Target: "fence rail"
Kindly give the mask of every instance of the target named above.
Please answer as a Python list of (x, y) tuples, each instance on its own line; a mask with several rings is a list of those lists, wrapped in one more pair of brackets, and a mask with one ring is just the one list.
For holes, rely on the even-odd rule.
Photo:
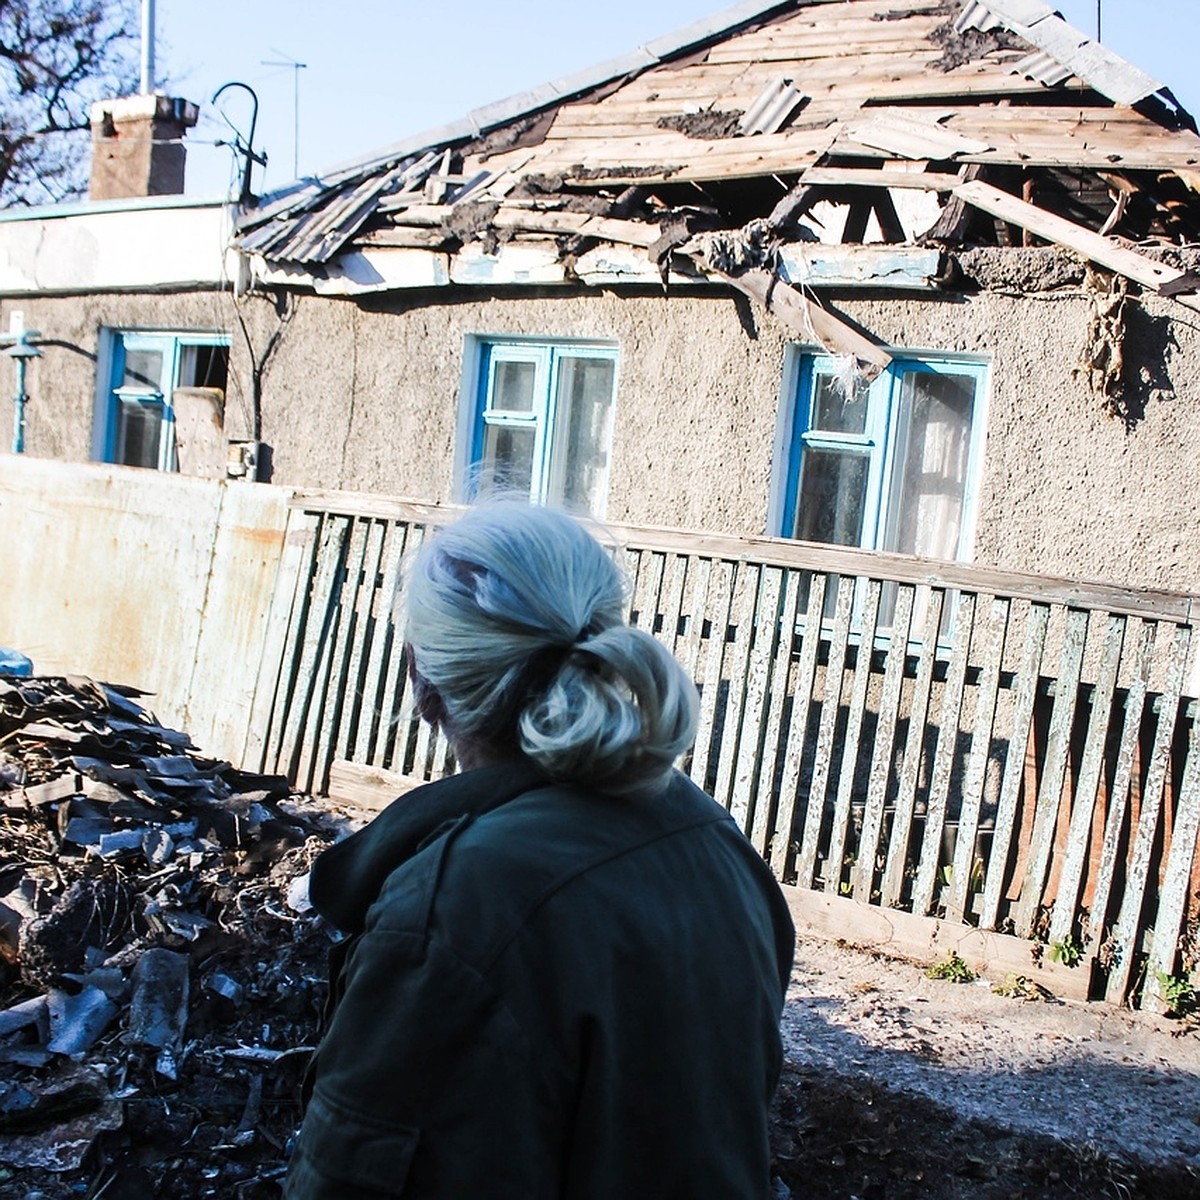
[[(631, 619), (669, 644), (698, 684), (701, 699), (698, 741), (682, 767), (729, 810), (781, 879), (800, 887), (1016, 935), (1090, 974), (1090, 994), (1157, 1005), (1161, 977), (1193, 969), (1199, 899), (1200, 729), (1196, 720), (1194, 597), (1076, 583), (803, 543), (616, 527), (632, 583)], [(431, 779), (448, 769), (447, 747), (411, 713), (392, 602), (403, 562), (447, 511), (375, 497), (303, 492), (295, 497), (285, 563), (271, 616), (272, 642), (255, 697), (259, 763), (319, 792), (337, 758)]]

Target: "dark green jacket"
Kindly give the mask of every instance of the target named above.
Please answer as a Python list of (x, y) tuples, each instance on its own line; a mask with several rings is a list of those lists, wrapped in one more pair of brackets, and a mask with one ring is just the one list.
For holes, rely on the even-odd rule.
[(285, 1190), (289, 1200), (395, 1197), (454, 1200), (759, 1200), (768, 1195), (767, 1109), (781, 1061), (778, 1023), (793, 953), (793, 928), (777, 883), (724, 810), (677, 773), (666, 792), (651, 798), (613, 798), (547, 782), (524, 763), (480, 769), (426, 786), (398, 800), (369, 826), (326, 852), (314, 867), (311, 891), (317, 909), (351, 936), (336, 948), (328, 1025), (310, 1074), (311, 1093)]

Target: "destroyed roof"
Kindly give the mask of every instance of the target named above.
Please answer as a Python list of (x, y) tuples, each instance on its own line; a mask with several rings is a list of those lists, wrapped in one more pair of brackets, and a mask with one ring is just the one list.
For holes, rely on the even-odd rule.
[[(1191, 280), (1172, 268), (1126, 270), (1133, 260), (1108, 261), (1106, 247), (1131, 253), (1115, 239), (1181, 244), (1200, 239), (1200, 141), (1193, 121), (1164, 86), (1070, 26), (1041, 0), (806, 0), (769, 4), (753, 0), (612, 62), (473, 113), (464, 120), (297, 185), (242, 215), (238, 235), (261, 280), (344, 292), (457, 283), (636, 282), (713, 276), (712, 246), (695, 242), (696, 235), (738, 235), (744, 251), (754, 224), (774, 248), (816, 240), (858, 246), (868, 241), (929, 247), (964, 241), (1003, 243), (1007, 226), (1066, 245), (1149, 286), (1189, 294)], [(939, 272), (928, 255), (891, 257), (900, 287), (926, 283)], [(1081, 250), (1079, 236), (1102, 240)]]

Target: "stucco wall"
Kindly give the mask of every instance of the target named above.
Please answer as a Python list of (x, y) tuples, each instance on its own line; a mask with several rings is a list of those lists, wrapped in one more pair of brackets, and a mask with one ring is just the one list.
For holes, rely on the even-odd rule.
[[(264, 396), (264, 431), (272, 446), (276, 481), (387, 492), (444, 502), (454, 497), (454, 459), (465, 349), (469, 335), (589, 339), (618, 345), (620, 352), (608, 516), (613, 519), (739, 531), (762, 530), (784, 341), (777, 332), (753, 341), (741, 331), (735, 301), (727, 297), (541, 294), (424, 305), (405, 299), (366, 306), (310, 298), (301, 300), (272, 363)], [(705, 486), (691, 486), (693, 467), (702, 469)], [(707, 486), (717, 475), (730, 477), (720, 486)]]
[[(452, 499), (464, 348), (469, 334), (593, 339), (617, 344), (620, 355), (608, 517), (615, 520), (753, 534), (765, 531), (779, 397), (788, 339), (775, 321), (724, 293), (533, 292), (527, 289), (499, 295), (460, 290), (386, 295), (360, 302), (299, 295), (282, 306), (265, 297), (247, 297), (237, 307), (262, 372), (262, 421), (275, 483), (384, 492), (438, 502)], [(1200, 592), (1200, 526), (1192, 512), (1200, 486), (1200, 334), (1174, 304), (1151, 297), (1131, 305), (1126, 357), (1143, 365), (1132, 424), (1107, 417), (1074, 368), (1085, 340), (1090, 300), (1077, 291), (1028, 296), (987, 293), (943, 298), (849, 295), (835, 299), (843, 314), (897, 347), (985, 355), (993, 362), (975, 544), (976, 562), (1000, 567)], [(213, 292), (159, 297), (120, 295), (0, 303), (0, 325), (11, 307), (24, 308), (27, 322), (59, 342), (31, 367), (28, 445), (33, 455), (79, 460), (89, 454), (97, 331), (100, 324), (226, 328), (233, 339), (227, 434), (245, 437), (252, 408), (251, 356), (229, 295)]]
[[(105, 326), (152, 329), (209, 330), (230, 332), (235, 342), (239, 338), (230, 295), (216, 290), (157, 295), (103, 293), (82, 297), (27, 297), (0, 300), (0, 329), (8, 329), (11, 312), (22, 311), (26, 327), (39, 330), (43, 357), (29, 361), (27, 375), (26, 448), (30, 456), (78, 462), (90, 460), (96, 395), (97, 356), (100, 350), (100, 329)], [(246, 400), (239, 380), (231, 383), (227, 404), (227, 423), (236, 422)], [(16, 378), (9, 363), (0, 357), (0, 397), (11, 398)], [(11, 439), (11, 404), (0, 407), (3, 448), (7, 449)]]
[(1193, 513), (1200, 488), (1200, 337), (1182, 309), (1152, 296), (1130, 305), (1126, 355), (1140, 381), (1127, 400), (1140, 415), (1130, 423), (1107, 416), (1082, 377), (1074, 374), (1086, 340), (1091, 301), (1078, 295), (1009, 296), (983, 293), (948, 302), (845, 301), (843, 312), (895, 345), (987, 354), (992, 363), (983, 475), (978, 506), (975, 560), (985, 565), (1191, 591), (1200, 589), (1200, 524)]

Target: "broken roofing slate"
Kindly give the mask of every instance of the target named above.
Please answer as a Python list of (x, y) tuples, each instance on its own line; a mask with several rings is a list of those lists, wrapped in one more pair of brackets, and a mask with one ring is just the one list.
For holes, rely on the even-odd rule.
[(130, 1197), (277, 1196), (289, 1139), (298, 1121), (297, 1085), (315, 1035), (323, 995), (328, 934), (306, 903), (305, 877), (313, 856), (336, 835), (335, 820), (291, 791), (285, 778), (247, 773), (200, 755), (184, 733), (164, 727), (137, 702), (139, 692), (86, 678), (0, 676), (0, 1200), (95, 1195)]

